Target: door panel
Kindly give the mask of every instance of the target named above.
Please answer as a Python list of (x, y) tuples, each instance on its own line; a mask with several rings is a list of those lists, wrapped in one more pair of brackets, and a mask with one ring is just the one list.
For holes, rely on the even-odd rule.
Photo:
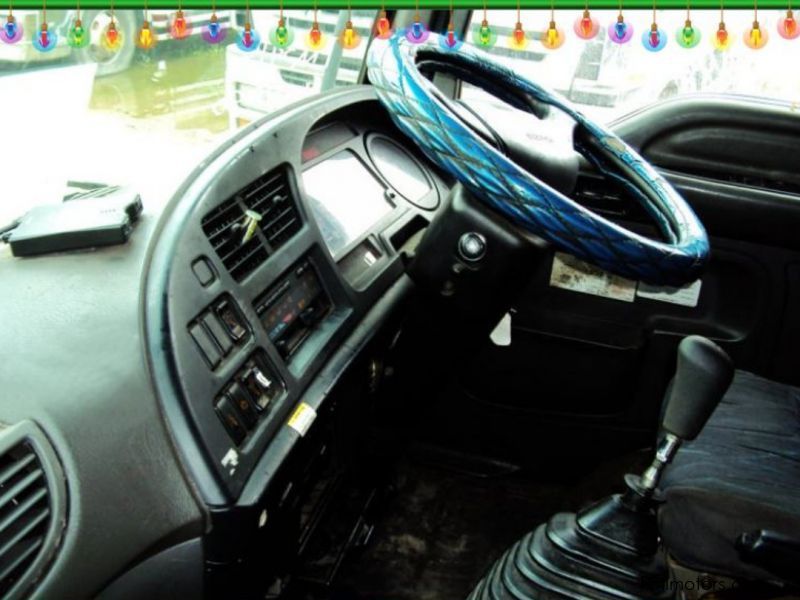
[[(800, 385), (800, 196), (776, 189), (780, 182), (793, 182), (786, 153), (787, 135), (800, 142), (799, 115), (719, 100), (700, 105), (673, 103), (667, 115), (663, 108), (640, 112), (618, 128), (660, 168), (660, 160), (689, 171), (661, 170), (694, 208), (710, 233), (712, 256), (703, 278), (698, 306), (687, 307), (638, 297), (630, 303), (549, 287), (550, 263), (540, 266), (512, 311), (512, 344), (503, 348), (489, 343), (462, 371), (443, 399), (433, 408), (427, 434), (463, 448), (503, 455), (498, 457), (524, 464), (549, 462), (555, 451), (560, 458), (585, 459), (588, 451), (596, 459), (652, 442), (664, 391), (674, 371), (676, 346), (685, 335), (697, 333), (714, 339), (730, 353), (737, 366), (782, 381)], [(748, 160), (749, 149), (743, 144), (731, 145), (749, 134), (758, 136), (759, 166), (770, 189), (734, 184)], [(602, 209), (632, 228), (642, 229), (641, 212), (604, 192)], [(686, 144), (693, 127), (710, 120), (713, 113), (713, 145)], [(767, 132), (782, 131), (774, 151), (769, 150)], [(699, 146), (696, 160), (687, 152)], [(757, 180), (751, 169), (747, 173), (748, 180)]]

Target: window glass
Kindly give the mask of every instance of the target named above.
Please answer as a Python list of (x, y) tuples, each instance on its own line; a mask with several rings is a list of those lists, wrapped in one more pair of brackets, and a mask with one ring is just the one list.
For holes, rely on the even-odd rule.
[[(727, 51), (717, 51), (712, 43), (721, 18), (719, 10), (691, 10), (692, 25), (702, 36), (698, 45), (690, 49), (681, 47), (676, 40), (676, 32), (685, 25), (686, 12), (681, 10), (657, 11), (657, 23), (669, 37), (666, 45), (660, 52), (651, 52), (642, 47), (641, 34), (649, 29), (654, 17), (651, 10), (624, 10), (625, 21), (634, 27), (633, 39), (624, 44), (612, 43), (607, 34), (607, 26), (617, 20), (618, 11), (593, 9), (590, 14), (600, 22), (600, 31), (595, 39), (588, 41), (579, 38), (573, 31), (574, 20), (582, 14), (579, 10), (556, 11), (555, 19), (566, 35), (564, 44), (558, 49), (548, 50), (539, 42), (542, 32), (549, 24), (550, 16), (548, 11), (521, 11), (521, 21), (531, 40), (523, 52), (508, 48), (509, 37), (517, 20), (516, 10), (494, 10), (487, 13), (488, 22), (498, 35), (497, 44), (487, 51), (523, 75), (565, 95), (587, 115), (602, 121), (607, 121), (653, 102), (682, 94), (709, 93), (754, 95), (800, 103), (800, 78), (792, 75), (787, 56), (795, 51), (794, 42), (781, 38), (776, 31), (778, 19), (785, 16), (785, 10), (759, 10), (760, 25), (769, 35), (769, 42), (762, 48), (754, 51), (743, 43), (743, 34), (753, 23), (753, 11), (725, 11), (724, 18), (732, 42)], [(463, 99), (487, 100), (488, 95), (473, 86), (463, 85)], [(483, 20), (483, 11), (473, 11), (470, 39)]]
[(312, 10), (284, 11), (293, 40), (288, 49), (278, 49), (269, 40), (278, 22), (278, 11), (252, 11), (252, 26), (261, 36), (257, 49), (244, 53), (235, 42), (245, 23), (245, 11), (217, 11), (218, 22), (227, 32), (222, 43), (209, 43), (203, 36), (212, 14), (206, 10), (184, 11), (188, 30), (185, 39), (174, 40), (169, 32), (175, 10), (149, 10), (149, 22), (158, 44), (146, 52), (133, 43), (145, 15), (139, 10), (118, 10), (112, 15), (122, 44), (113, 52), (103, 42), (112, 20), (111, 11), (83, 10), (80, 17), (88, 36), (88, 46), (78, 49), (67, 44), (68, 33), (76, 15), (74, 11), (47, 10), (49, 29), (58, 35), (57, 45), (49, 52), (39, 52), (32, 43), (32, 35), (40, 27), (41, 11), (13, 11), (25, 34), (17, 44), (0, 43), (0, 78), (6, 143), (0, 145), (4, 192), (0, 201), (0, 226), (19, 216), (32, 205), (60, 201), (66, 193), (102, 184), (131, 185), (141, 192), (146, 207), (165, 202), (193, 168), (218, 145), (240, 127), (297, 100), (357, 80), (366, 50), (375, 10), (352, 10), (352, 22), (363, 39), (354, 49), (343, 49), (334, 38), (347, 22), (347, 11), (318, 10), (318, 20), (325, 42), (320, 52), (309, 51), (304, 42), (313, 22)]

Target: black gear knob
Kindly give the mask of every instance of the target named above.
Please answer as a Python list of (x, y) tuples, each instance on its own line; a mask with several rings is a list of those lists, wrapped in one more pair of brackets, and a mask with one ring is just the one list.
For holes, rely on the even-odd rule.
[(666, 398), (666, 405), (662, 424), (665, 430), (684, 440), (692, 440), (696, 438), (727, 390), (733, 378), (734, 366), (729, 356), (716, 344), (704, 337), (694, 335), (684, 338), (679, 345), (676, 373)]

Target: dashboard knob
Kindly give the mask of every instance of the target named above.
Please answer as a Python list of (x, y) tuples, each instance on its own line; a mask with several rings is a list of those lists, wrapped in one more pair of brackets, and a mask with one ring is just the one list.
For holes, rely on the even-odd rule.
[(476, 232), (467, 232), (460, 237), (458, 244), (458, 251), (461, 258), (469, 262), (475, 262), (481, 260), (485, 255), (487, 247), (486, 239), (480, 234)]

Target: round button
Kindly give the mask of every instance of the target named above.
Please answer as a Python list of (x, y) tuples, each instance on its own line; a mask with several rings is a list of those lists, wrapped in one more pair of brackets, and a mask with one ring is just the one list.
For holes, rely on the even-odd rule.
[(458, 244), (458, 250), (461, 257), (467, 261), (474, 262), (483, 258), (486, 252), (487, 245), (486, 240), (481, 234), (474, 232), (469, 232), (462, 235)]

